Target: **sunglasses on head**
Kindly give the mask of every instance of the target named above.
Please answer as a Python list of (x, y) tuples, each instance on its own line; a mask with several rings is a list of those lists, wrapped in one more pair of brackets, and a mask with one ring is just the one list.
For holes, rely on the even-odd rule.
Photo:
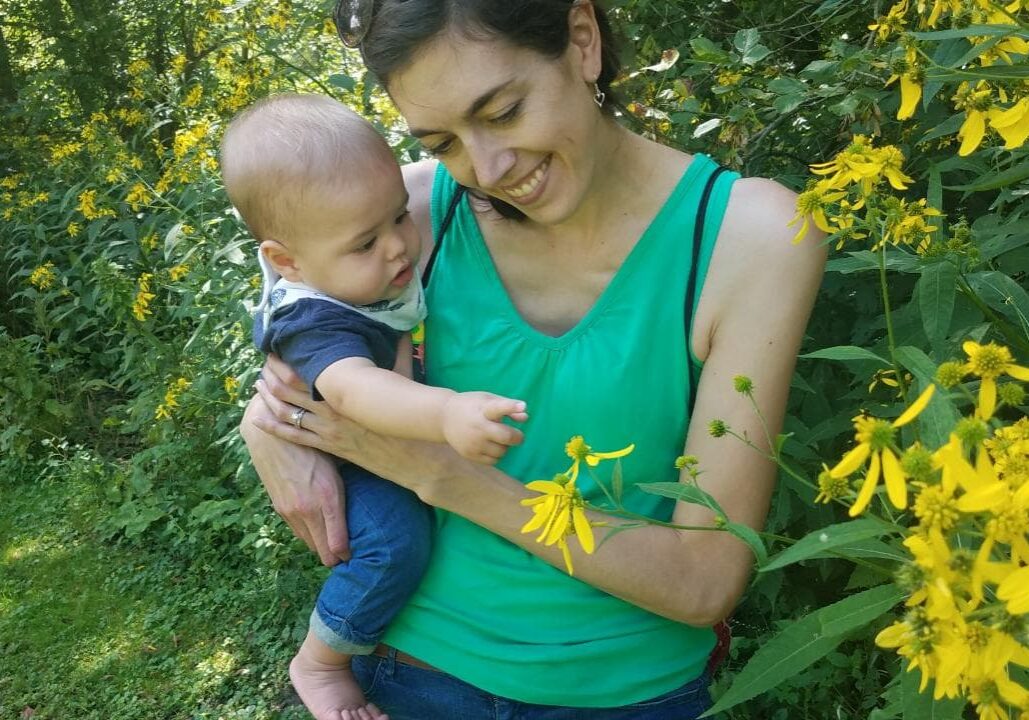
[(358, 48), (369, 30), (374, 16), (374, 0), (338, 0), (334, 10), (332, 18), (338, 34), (344, 45), (349, 48)]

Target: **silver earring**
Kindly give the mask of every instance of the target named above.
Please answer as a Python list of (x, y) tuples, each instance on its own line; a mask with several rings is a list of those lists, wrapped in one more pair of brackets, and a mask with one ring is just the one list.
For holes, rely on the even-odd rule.
[(601, 108), (603, 107), (606, 97), (606, 93), (601, 90), (597, 82), (593, 84), (594, 93), (593, 94), (593, 100), (596, 105)]

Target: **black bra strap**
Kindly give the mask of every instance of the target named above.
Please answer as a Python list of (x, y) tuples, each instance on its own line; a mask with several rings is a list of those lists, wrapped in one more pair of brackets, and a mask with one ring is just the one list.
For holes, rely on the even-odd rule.
[(422, 283), (424, 288), (428, 287), (431, 273), (439, 251), (443, 244), (446, 233), (452, 221), (458, 205), (467, 188), (459, 185), (450, 202), (441, 224), (424, 271), (422, 275)]
[(710, 175), (703, 190), (698, 207), (693, 235), (692, 260), (688, 280), (684, 307), (685, 311), (684, 316), (689, 386), (688, 417), (692, 418), (696, 399), (698, 380), (692, 359), (690, 355), (694, 305), (697, 281), (700, 252), (703, 243), (707, 210), (711, 194), (717, 179), (721, 173), (726, 169), (722, 167), (718, 167)]

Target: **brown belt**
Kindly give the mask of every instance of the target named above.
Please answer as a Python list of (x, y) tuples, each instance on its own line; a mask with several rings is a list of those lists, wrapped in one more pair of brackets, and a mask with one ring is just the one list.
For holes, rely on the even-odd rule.
[(403, 664), (411, 666), (436, 672), (441, 672), (436, 668), (410, 655), (385, 644), (378, 644), (372, 654), (379, 657), (388, 658), (391, 650), (395, 651), (395, 660)]

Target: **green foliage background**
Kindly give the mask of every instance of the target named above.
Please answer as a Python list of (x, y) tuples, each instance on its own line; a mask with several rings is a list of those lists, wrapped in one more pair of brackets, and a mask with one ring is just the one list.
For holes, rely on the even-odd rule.
[[(217, 142), (226, 119), (257, 97), (286, 90), (329, 93), (367, 115), (389, 136), (401, 160), (418, 158), (389, 103), (328, 25), (329, 4), (312, 0), (212, 0), (105, 2), (97, 0), (1, 0), (0, 5), (0, 334), (0, 490), (16, 495), (53, 465), (85, 452), (100, 508), (94, 537), (130, 547), (158, 546), (180, 555), (216, 548), (268, 569), (311, 562), (270, 509), (235, 431), (260, 359), (250, 346), (248, 309), (255, 300), (257, 271), (251, 242), (229, 208), (215, 168)], [(745, 174), (772, 177), (799, 191), (806, 185), (809, 163), (829, 160), (859, 133), (902, 148), (913, 183), (903, 197), (924, 199), (945, 214), (928, 252), (889, 247), (886, 265), (903, 370), (924, 384), (936, 365), (958, 355), (961, 339), (1001, 340), (1024, 362), (1028, 348), (1029, 158), (1025, 149), (1005, 150), (995, 140), (968, 157), (957, 157), (955, 139), (961, 119), (949, 100), (967, 65), (971, 41), (959, 35), (925, 41), (939, 69), (913, 121), (897, 122), (898, 92), (885, 84), (905, 50), (896, 38), (880, 44), (868, 27), (886, 8), (871, 0), (764, 1), (671, 3), (658, 0), (618, 0), (608, 4), (626, 41), (627, 73), (618, 86), (625, 123), (690, 152), (705, 152)], [(822, 461), (832, 463), (849, 443), (852, 416), (861, 408), (888, 416), (899, 408), (893, 388), (868, 383), (890, 353), (879, 283), (878, 255), (856, 243), (833, 255), (803, 351), (852, 346), (870, 354), (833, 350), (799, 362), (786, 427), (785, 454), (814, 478)], [(730, 718), (926, 718), (896, 657), (869, 642), (886, 621), (875, 618), (832, 641), (819, 660), (760, 696), (729, 710)], [(715, 684), (723, 691), (754, 650), (796, 619), (882, 582), (902, 555), (896, 542), (866, 538), (849, 548), (862, 562), (825, 556), (759, 575), (736, 617), (734, 654)], [(770, 515), (768, 532), (793, 539), (844, 519), (839, 507), (814, 504), (812, 487), (784, 474)], [(940, 428), (964, 408), (939, 402), (933, 406)], [(1029, 77), (1023, 55), (1004, 81), (1024, 84)]]

